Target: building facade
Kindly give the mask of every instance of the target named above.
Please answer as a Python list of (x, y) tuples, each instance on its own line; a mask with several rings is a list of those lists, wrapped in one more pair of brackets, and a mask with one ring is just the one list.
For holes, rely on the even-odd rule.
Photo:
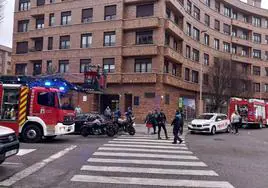
[(209, 76), (209, 68), (213, 63), (215, 57), (224, 56), (240, 66), (246, 74), (250, 74), (254, 82), (255, 97), (264, 99), (268, 99), (268, 11), (260, 8), (261, 0), (250, 0), (246, 3), (236, 0), (99, 0), (16, 0), (15, 12), (13, 54), (14, 73), (18, 75), (38, 75), (53, 72), (61, 73), (70, 81), (76, 83), (83, 83), (83, 71), (87, 65), (100, 65), (108, 73), (107, 82), (107, 88), (103, 95), (91, 97), (92, 101), (83, 105), (91, 105), (102, 112), (107, 105), (113, 108), (119, 106), (123, 112), (130, 106), (139, 120), (142, 120), (148, 111), (158, 108), (164, 109), (170, 119), (178, 107), (184, 106), (186, 118), (191, 118), (197, 113), (199, 104), (200, 79), (204, 85)]
[(0, 45), (0, 72), (2, 75), (11, 74), (12, 72), (11, 61), (11, 57), (12, 49), (8, 47)]

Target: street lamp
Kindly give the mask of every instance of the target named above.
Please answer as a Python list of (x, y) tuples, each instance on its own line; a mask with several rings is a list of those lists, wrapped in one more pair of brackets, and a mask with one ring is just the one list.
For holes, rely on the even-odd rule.
[[(203, 100), (203, 66), (204, 64), (202, 60), (201, 61), (201, 69), (200, 84), (200, 89), (199, 98), (200, 96), (199, 101), (199, 114), (202, 114), (203, 112), (203, 103), (204, 105)], [(199, 50), (201, 50), (202, 44), (202, 40), (200, 40), (199, 46)], [(208, 30), (203, 30), (201, 31), (201, 35), (202, 37), (202, 33), (206, 33), (207, 31)], [(199, 55), (200, 57), (200, 54)]]

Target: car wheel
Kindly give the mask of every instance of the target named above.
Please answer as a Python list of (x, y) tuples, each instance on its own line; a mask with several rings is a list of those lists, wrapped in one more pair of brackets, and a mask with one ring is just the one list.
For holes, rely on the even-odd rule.
[(88, 128), (87, 127), (83, 127), (81, 130), (81, 134), (83, 137), (87, 137), (89, 134)]
[(226, 130), (226, 133), (230, 133), (231, 131), (231, 126), (229, 124)]
[(215, 135), (216, 133), (216, 127), (214, 125), (211, 130), (211, 135)]
[(25, 142), (30, 143), (36, 143), (41, 141), (42, 139), (42, 132), (40, 128), (37, 125), (31, 124), (29, 125), (28, 125), (23, 129), (22, 133), (22, 137)]

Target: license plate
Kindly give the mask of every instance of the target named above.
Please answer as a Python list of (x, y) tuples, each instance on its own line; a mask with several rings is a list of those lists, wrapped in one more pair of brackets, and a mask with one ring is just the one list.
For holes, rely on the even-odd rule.
[(13, 149), (15, 150), (11, 150), (5, 153), (5, 157), (8, 157), (17, 153), (17, 149)]

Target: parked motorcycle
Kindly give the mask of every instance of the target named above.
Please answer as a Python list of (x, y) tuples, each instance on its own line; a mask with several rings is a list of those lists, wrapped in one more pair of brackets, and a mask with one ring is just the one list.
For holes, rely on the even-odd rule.
[(135, 135), (136, 131), (134, 127), (135, 126), (134, 119), (135, 121), (135, 117), (130, 116), (130, 117), (125, 118), (127, 119), (122, 119), (120, 118), (114, 121), (115, 128), (116, 130), (116, 135), (119, 132), (125, 132), (130, 134), (128, 135)]
[(105, 135), (105, 134), (110, 137), (113, 137), (116, 133), (115, 128), (114, 130), (114, 125), (112, 121), (105, 120), (104, 118), (98, 115), (95, 116), (97, 117), (91, 117), (91, 121), (89, 121), (85, 122), (81, 128), (81, 135), (85, 137), (86, 137), (89, 135)]

